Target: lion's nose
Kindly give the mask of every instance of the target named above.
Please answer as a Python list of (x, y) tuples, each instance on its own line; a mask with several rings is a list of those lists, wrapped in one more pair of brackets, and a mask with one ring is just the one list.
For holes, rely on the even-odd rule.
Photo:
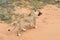
[(43, 13), (39, 12), (38, 16), (43, 15), (41, 14)]

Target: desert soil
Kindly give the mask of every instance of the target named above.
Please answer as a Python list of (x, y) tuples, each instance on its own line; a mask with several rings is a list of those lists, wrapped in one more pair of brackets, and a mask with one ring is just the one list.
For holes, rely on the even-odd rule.
[[(21, 36), (16, 36), (16, 31), (10, 32), (6, 31), (10, 28), (12, 28), (10, 26), (4, 23), (0, 23), (0, 40), (60, 40), (60, 8), (58, 8), (54, 5), (48, 5), (46, 6), (42, 9), (40, 10), (42, 13), (43, 14), (36, 19), (36, 24), (37, 28), (36, 29), (32, 29), (25, 32), (23, 32)], [(24, 12), (27, 12), (27, 10), (23, 9)]]

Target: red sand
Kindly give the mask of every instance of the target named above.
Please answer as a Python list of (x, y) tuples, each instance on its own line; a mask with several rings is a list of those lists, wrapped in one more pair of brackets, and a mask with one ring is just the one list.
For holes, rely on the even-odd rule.
[[(60, 9), (53, 5), (48, 5), (43, 8), (45, 9), (39, 10), (43, 13), (40, 17), (39, 15), (39, 18), (37, 18), (37, 22), (36, 20), (38, 28), (36, 29), (32, 29), (25, 32), (20, 36), (16, 36), (16, 31), (10, 32), (6, 31), (8, 30), (10, 26), (9, 26), (6, 24), (1, 24), (0, 22), (0, 40), (60, 40)], [(27, 12), (27, 11), (26, 10), (26, 12)]]

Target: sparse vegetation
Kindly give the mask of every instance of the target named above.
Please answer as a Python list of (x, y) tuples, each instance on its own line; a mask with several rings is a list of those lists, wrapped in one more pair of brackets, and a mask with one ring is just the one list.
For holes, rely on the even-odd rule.
[[(0, 8), (6, 9), (7, 11), (7, 13), (4, 13), (4, 11), (2, 12), (0, 12), (0, 20), (7, 21), (7, 20), (11, 20), (12, 12), (12, 11), (16, 10), (14, 8), (15, 6), (24, 7), (32, 9), (35, 8), (36, 9), (40, 9), (44, 7), (45, 5), (49, 4), (53, 4), (53, 5), (57, 4), (59, 9), (60, 7), (60, 1), (58, 0), (22, 0), (24, 1), (20, 0), (0, 0)], [(7, 15), (7, 16), (6, 18), (6, 14), (11, 14), (11, 16)], [(15, 5), (12, 4), (15, 3)]]
[[(43, 8), (45, 5), (50, 4), (55, 5), (59, 5), (56, 7), (60, 8), (60, 1), (58, 0), (0, 0), (0, 20), (5, 22), (6, 23), (11, 23), (12, 21), (13, 20), (14, 21), (15, 21), (19, 22), (15, 24), (18, 25), (20, 20), (20, 18), (19, 18), (21, 15), (17, 13), (15, 14), (12, 12), (16, 10), (15, 9), (14, 10), (15, 6), (20, 7), (24, 8), (22, 7), (32, 9), (37, 9), (35, 10)], [(13, 14), (15, 18), (14, 20), (12, 18)], [(44, 19), (43, 22), (46, 22)], [(6, 11), (4, 11), (5, 8)], [(18, 21), (17, 19), (18, 17)], [(15, 25), (14, 24), (14, 26), (15, 26)], [(20, 26), (20, 25), (19, 24), (19, 26)]]

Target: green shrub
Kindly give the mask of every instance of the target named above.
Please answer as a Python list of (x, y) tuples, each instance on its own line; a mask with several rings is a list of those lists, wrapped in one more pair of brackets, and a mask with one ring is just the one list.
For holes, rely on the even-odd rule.
[(10, 22), (12, 20), (11, 15), (6, 15), (6, 13), (2, 12), (0, 12), (0, 20), (6, 22)]

